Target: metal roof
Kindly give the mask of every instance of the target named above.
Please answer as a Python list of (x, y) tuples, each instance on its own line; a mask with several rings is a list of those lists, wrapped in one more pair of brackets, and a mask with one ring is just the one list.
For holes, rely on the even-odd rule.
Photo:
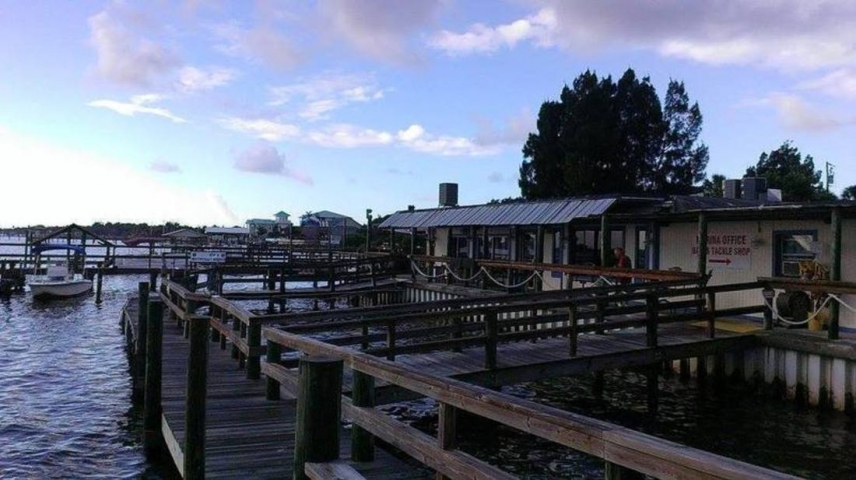
[(415, 228), (422, 229), (436, 227), (553, 225), (564, 224), (578, 218), (598, 216), (604, 213), (616, 202), (616, 198), (601, 198), (599, 199), (568, 199), (519, 203), (482, 205), (395, 212), (382, 223), (379, 228)]

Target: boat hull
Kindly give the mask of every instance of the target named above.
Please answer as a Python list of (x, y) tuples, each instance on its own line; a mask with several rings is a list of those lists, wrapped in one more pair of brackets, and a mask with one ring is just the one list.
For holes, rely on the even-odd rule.
[(34, 298), (38, 299), (61, 298), (67, 298), (82, 295), (92, 290), (92, 281), (88, 280), (73, 280), (75, 281), (59, 282), (30, 283), (30, 289)]

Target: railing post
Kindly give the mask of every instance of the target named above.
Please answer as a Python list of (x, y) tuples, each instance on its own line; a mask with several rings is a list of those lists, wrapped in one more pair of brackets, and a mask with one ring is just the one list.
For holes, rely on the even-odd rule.
[(396, 327), (394, 319), (390, 319), (387, 323), (387, 359), (391, 361), (395, 360), (396, 334)]
[(658, 318), (658, 296), (654, 294), (646, 296), (646, 345), (649, 347), (657, 347), (658, 343), (658, 324), (657, 326)]
[[(266, 362), (271, 365), (278, 364), (281, 360), (282, 349), (280, 345), (268, 339), (266, 350)], [(266, 376), (266, 400), (280, 400), (280, 383), (275, 379), (269, 375)]]
[(775, 294), (774, 290), (768, 287), (766, 287), (762, 290), (762, 294), (765, 302), (764, 317), (764, 321), (763, 325), (765, 330), (773, 330), (773, 312), (772, 307), (775, 300)]
[[(439, 447), (445, 450), (451, 450), (456, 447), (457, 413), (456, 407), (444, 403), (440, 403), (438, 409), (438, 441)], [(437, 480), (445, 480), (449, 478), (439, 472), (435, 475)]]
[(343, 361), (329, 356), (307, 356), (299, 360), (299, 386), (297, 402), (296, 435), (294, 454), (294, 480), (307, 480), (304, 468), (307, 462), (319, 463), (328, 462), (339, 459), (342, 380), (343, 374)]
[(595, 322), (597, 326), (596, 333), (601, 335), (604, 334), (605, 314), (605, 310), (607, 306), (607, 302), (601, 299), (596, 302), (596, 313)]
[(144, 404), (144, 425), (143, 442), (145, 450), (150, 453), (154, 453), (158, 451), (161, 445), (161, 425), (162, 355), (163, 329), (163, 304), (157, 297), (149, 300), (147, 307), (147, 329)]
[(645, 478), (645, 475), (622, 466), (608, 461), (605, 461), (605, 480), (641, 480)]
[(709, 292), (707, 295), (707, 304), (708, 326), (708, 338), (715, 338), (716, 307), (716, 296), (715, 292)]
[(247, 344), (248, 348), (247, 363), (247, 379), (259, 379), (261, 371), (261, 360), (260, 355), (257, 351), (261, 348), (261, 325), (255, 322), (253, 318), (250, 318), (247, 327)]
[[(353, 370), (352, 399), (354, 407), (374, 408), (375, 404), (375, 380), (372, 376), (357, 370)], [(374, 436), (360, 426), (354, 424), (352, 432), (351, 453), (352, 460), (358, 462), (370, 462), (375, 460), (375, 445)]]
[(498, 330), (498, 320), (497, 313), (494, 311), (484, 313), (485, 329), (485, 368), (491, 370), (495, 369), (497, 365), (497, 352)]
[(100, 305), (102, 302), (102, 295), (103, 273), (103, 265), (100, 261), (97, 265), (97, 270), (96, 293), (96, 298), (95, 302)]
[(206, 408), (209, 319), (202, 317), (189, 317), (185, 320), (189, 327), (189, 349), (185, 414), (186, 424), (184, 454), (184, 480), (205, 479), (205, 450)]
[[(832, 256), (830, 268), (830, 280), (836, 282), (841, 280), (842, 227), (842, 214), (841, 207), (834, 207), (832, 210), (831, 220), (832, 240)], [(834, 299), (830, 304), (830, 319), (828, 329), (828, 338), (832, 340), (839, 338), (839, 328), (840, 306), (837, 300)]]
[[(238, 346), (237, 342), (233, 342), (231, 346), (231, 350), (230, 354), (232, 359), (239, 360), (241, 353)], [(232, 322), (232, 332), (240, 332), (241, 327), (241, 321), (236, 317), (230, 315)], [(234, 335), (237, 335), (240, 339), (240, 333)]]
[(578, 339), (577, 308), (576, 304), (569, 305), (569, 312), (568, 321), (570, 325), (569, 344), (570, 356), (573, 357), (577, 355), (578, 343)]
[(141, 281), (138, 285), (138, 309), (137, 328), (135, 342), (133, 350), (133, 395), (135, 403), (139, 404), (144, 399), (144, 387), (146, 367), (147, 328), (149, 293), (149, 284)]

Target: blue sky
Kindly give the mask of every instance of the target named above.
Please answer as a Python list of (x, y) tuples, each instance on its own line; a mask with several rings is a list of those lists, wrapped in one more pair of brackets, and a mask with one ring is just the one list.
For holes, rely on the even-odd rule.
[(191, 224), (241, 224), (246, 218), (328, 209), (363, 219), (366, 207), (382, 215), (407, 206), (434, 207), (438, 182), (459, 182), (461, 204), (471, 204), (519, 194), (516, 182), (522, 146), (543, 100), (556, 98), (562, 86), (587, 68), (618, 77), (628, 66), (650, 77), (662, 95), (670, 78), (683, 80), (704, 114), (703, 140), (710, 146), (709, 172), (739, 177), (760, 155), (790, 140), (822, 168), (827, 161), (837, 166), (835, 191), (856, 183), (853, 158), (856, 151), (856, 5), (847, 0), (805, 1), (795, 0), (644, 0), (639, 2), (570, 0), (423, 0), (209, 1), (161, 2), (0, 2), (0, 181), (6, 203), (0, 211), (0, 225), (105, 221), (179, 221)]

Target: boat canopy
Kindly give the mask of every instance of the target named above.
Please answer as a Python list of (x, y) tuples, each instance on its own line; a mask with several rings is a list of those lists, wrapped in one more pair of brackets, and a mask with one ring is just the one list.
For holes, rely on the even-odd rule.
[(76, 252), (81, 254), (85, 254), (85, 249), (83, 246), (62, 244), (40, 244), (33, 247), (32, 254), (39, 254), (45, 251), (54, 250), (68, 250)]

